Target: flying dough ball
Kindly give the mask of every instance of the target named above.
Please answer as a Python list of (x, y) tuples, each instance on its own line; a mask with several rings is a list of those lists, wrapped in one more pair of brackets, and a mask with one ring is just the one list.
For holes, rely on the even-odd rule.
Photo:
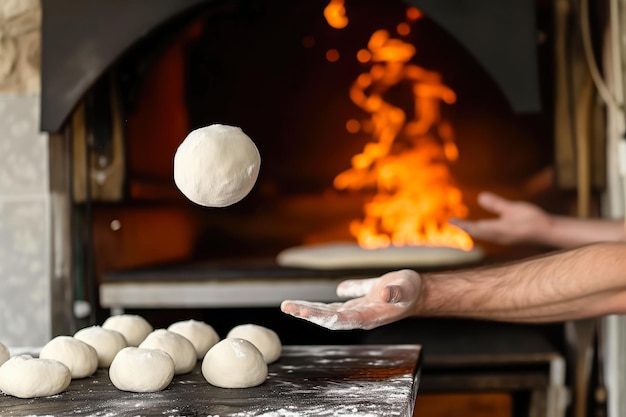
[(257, 179), (260, 167), (260, 155), (254, 143), (240, 128), (226, 125), (215, 124), (192, 131), (179, 146), (174, 157), (174, 180), (177, 186), (186, 197), (199, 205), (213, 207), (225, 207), (233, 204), (244, 198), (252, 189)]

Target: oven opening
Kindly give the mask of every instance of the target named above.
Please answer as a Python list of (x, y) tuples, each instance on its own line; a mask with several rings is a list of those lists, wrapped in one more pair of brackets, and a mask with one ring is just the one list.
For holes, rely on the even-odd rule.
[[(104, 143), (92, 167), (100, 181), (90, 188), (95, 220), (95, 245), (99, 245), (100, 271), (175, 261), (237, 262), (241, 259), (274, 258), (280, 251), (295, 246), (349, 241), (368, 249), (408, 245), (447, 246), (469, 251), (475, 244), (466, 233), (448, 223), (449, 218), (485, 215), (475, 202), (478, 191), (491, 190), (512, 198), (542, 197), (550, 187), (550, 169), (553, 159), (549, 112), (517, 115), (490, 74), (457, 40), (416, 7), (401, 1), (348, 3), (334, 2), (255, 2), (245, 5), (210, 6), (173, 22), (126, 53), (90, 93), (93, 99), (113, 101), (118, 113), (110, 117), (123, 138), (121, 146)], [(243, 201), (223, 209), (202, 208), (186, 200), (174, 185), (172, 159), (178, 145), (191, 130), (214, 123), (240, 126), (255, 142), (261, 154), (261, 171), (255, 187)], [(163, 242), (172, 249), (159, 249), (155, 260), (147, 253), (140, 259), (121, 260), (116, 242), (131, 227), (156, 246)], [(116, 175), (106, 157), (112, 148), (123, 155), (123, 180), (118, 180), (110, 199), (102, 186)], [(148, 231), (142, 220), (158, 217), (160, 230)], [(87, 121), (97, 127), (99, 120)]]
[[(127, 30), (129, 42), (108, 55), (109, 61), (89, 83), (83, 77), (59, 90), (53, 81), (62, 65), (49, 65), (57, 50), (45, 47), (43, 75), (42, 116), (48, 131), (64, 133), (56, 142), (67, 146), (69, 202), (67, 212), (70, 248), (62, 247), (71, 263), (66, 301), (87, 300), (96, 312), (82, 323), (102, 322), (108, 315), (123, 312), (142, 314), (158, 328), (189, 317), (207, 321), (222, 335), (235, 325), (252, 321), (277, 330), (285, 344), (422, 343), (440, 355), (424, 375), (449, 374), (448, 354), (460, 360), (462, 391), (474, 390), (471, 372), (476, 371), (475, 354), (493, 348), (505, 356), (521, 350), (563, 352), (562, 326), (524, 326), (449, 320), (412, 319), (370, 332), (333, 332), (288, 318), (276, 308), (282, 299), (295, 298), (326, 302), (337, 301), (336, 284), (343, 279), (377, 276), (398, 266), (316, 268), (284, 266), (278, 262), (279, 255), (293, 248), (331, 247), (345, 243), (365, 254), (400, 248), (449, 248), (465, 253), (482, 252), (469, 266), (513, 260), (546, 252), (548, 248), (531, 245), (503, 246), (476, 240), (449, 223), (452, 217), (475, 219), (492, 216), (476, 204), (480, 191), (491, 191), (510, 199), (530, 201), (555, 214), (576, 214), (577, 189), (575, 132), (599, 127), (591, 146), (591, 206), (603, 190), (604, 149), (602, 126), (591, 121), (603, 117), (579, 77), (585, 66), (580, 51), (558, 49), (576, 44), (570, 21), (552, 2), (500, 1), (479, 13), (485, 2), (476, 2), (461, 13), (433, 0), (391, 0), (225, 1), (189, 0), (187, 4), (156, 2), (132, 15), (139, 2), (93, 2), (102, 8), (103, 21), (91, 19), (111, 29), (93, 50), (106, 51)], [(191, 130), (217, 123), (240, 127), (255, 143), (261, 155), (260, 173), (254, 188), (242, 201), (224, 208), (203, 208), (186, 199), (173, 183), (173, 158), (177, 148)], [(65, 114), (45, 101), (60, 91), (76, 98)], [(494, 31), (490, 24), (505, 21), (525, 26), (527, 30)], [(423, 272), (468, 266), (443, 262), (423, 268)], [(497, 6), (507, 10), (490, 22), (479, 19)], [(88, 14), (90, 8), (78, 3), (71, 9)], [(511, 33), (527, 36), (524, 49)], [(526, 65), (511, 69), (512, 55)], [(520, 105), (519, 92), (535, 98)], [(478, 46), (499, 45), (487, 55)], [(88, 48), (77, 51), (77, 57), (90, 58)], [(464, 33), (483, 34), (478, 43)], [(53, 38), (54, 26), (42, 30)], [(119, 6), (130, 13), (112, 13)], [(94, 69), (100, 62), (84, 60)], [(423, 385), (432, 392), (442, 387)]]

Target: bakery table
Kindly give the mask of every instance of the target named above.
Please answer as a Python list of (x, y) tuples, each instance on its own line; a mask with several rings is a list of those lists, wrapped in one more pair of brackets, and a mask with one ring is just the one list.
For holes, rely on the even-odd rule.
[(72, 381), (67, 391), (54, 396), (31, 399), (21, 399), (0, 394), (0, 407), (3, 416), (39, 416), (62, 415), (85, 416), (230, 416), (245, 417), (249, 416), (284, 417), (331, 416), (371, 417), (378, 416), (412, 416), (420, 378), (421, 362), (421, 349), (419, 345), (348, 345), (344, 346), (285, 346), (279, 361), (269, 365), (269, 378), (260, 386), (244, 389), (225, 389), (212, 386), (201, 376), (200, 361), (191, 373), (176, 376), (168, 388), (157, 393), (131, 393), (117, 390), (110, 381), (106, 370), (100, 369), (92, 377)]

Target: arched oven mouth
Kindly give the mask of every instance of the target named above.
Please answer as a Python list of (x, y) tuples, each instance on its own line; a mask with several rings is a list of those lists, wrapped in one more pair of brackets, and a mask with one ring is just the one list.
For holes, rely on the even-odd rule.
[[(450, 246), (469, 251), (474, 243), (447, 227), (449, 218), (488, 215), (475, 204), (477, 194), (485, 188), (513, 198), (544, 197), (554, 156), (551, 133), (552, 109), (551, 92), (539, 87), (553, 76), (545, 51), (550, 45), (537, 44), (537, 31), (551, 29), (545, 22), (547, 11), (527, 1), (472, 1), (463, 7), (444, 7), (441, 1), (201, 1), (182, 2), (160, 1), (115, 2), (95, 0), (87, 5), (65, 0), (44, 2), (42, 129), (65, 134), (71, 144), (71, 186), (76, 226), (77, 257), (95, 284), (150, 277), (173, 281), (239, 276), (340, 278), (349, 275), (373, 275), (399, 266), (420, 267), (417, 263), (358, 268), (351, 266), (321, 272), (313, 268), (280, 265), (276, 257), (288, 248), (350, 241), (368, 249), (398, 246)], [(200, 208), (184, 198), (172, 181), (172, 158), (177, 147), (192, 129), (216, 123), (239, 126), (256, 142), (262, 161), (258, 181), (251, 193), (239, 203), (223, 209)], [(481, 255), (506, 258), (541, 252), (542, 248), (518, 248), (515, 253), (477, 241)], [(480, 256), (462, 262), (421, 265), (426, 271), (473, 265), (486, 261)], [(387, 228), (390, 224), (408, 224), (414, 234)], [(346, 27), (333, 27), (332, 13), (348, 21)], [(415, 219), (409, 216), (425, 207), (431, 217)], [(561, 209), (565, 200), (548, 198), (550, 204)], [(328, 8), (339, 3), (345, 9), (338, 13)], [(392, 221), (378, 212), (394, 212)]]

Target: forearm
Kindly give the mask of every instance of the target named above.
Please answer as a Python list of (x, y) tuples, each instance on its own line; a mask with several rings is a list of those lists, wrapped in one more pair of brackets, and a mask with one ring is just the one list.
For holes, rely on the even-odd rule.
[(550, 216), (549, 221), (549, 226), (537, 231), (537, 243), (545, 244), (559, 248), (571, 248), (598, 242), (626, 241), (626, 232), (623, 220), (587, 219), (583, 219), (561, 216)]
[(421, 295), (416, 304), (414, 314), (420, 316), (472, 317), (480, 319), (521, 322), (553, 322), (616, 313), (626, 313), (626, 243), (600, 243), (506, 265), (471, 270), (423, 275)]

